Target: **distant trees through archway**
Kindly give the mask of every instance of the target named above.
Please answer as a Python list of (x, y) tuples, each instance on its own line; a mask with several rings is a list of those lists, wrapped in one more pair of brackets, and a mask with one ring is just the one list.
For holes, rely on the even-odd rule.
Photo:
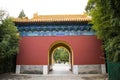
[(62, 47), (57, 47), (59, 48), (56, 48), (53, 54), (53, 57), (54, 63), (65, 63), (63, 64), (68, 63), (69, 63), (69, 56), (70, 58), (69, 54), (70, 54), (68, 50), (66, 48)]

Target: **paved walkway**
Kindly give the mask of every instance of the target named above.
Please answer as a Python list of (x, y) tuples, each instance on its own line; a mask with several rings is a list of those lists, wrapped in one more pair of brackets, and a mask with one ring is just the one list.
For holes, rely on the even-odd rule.
[(68, 64), (54, 64), (53, 66), (53, 70), (49, 72), (50, 75), (61, 74), (68, 74), (66, 75), (71, 74), (73, 73), (70, 71), (70, 65)]
[(34, 74), (18, 74), (20, 75), (12, 74), (3, 74), (1, 75), (0, 76), (0, 80), (108, 80), (106, 75), (94, 74), (85, 74), (83, 75), (84, 74), (80, 75), (40, 75), (36, 74), (38, 75)]

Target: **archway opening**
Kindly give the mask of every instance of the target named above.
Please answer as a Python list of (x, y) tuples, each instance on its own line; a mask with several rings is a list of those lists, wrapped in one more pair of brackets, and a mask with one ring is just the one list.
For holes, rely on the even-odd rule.
[(72, 71), (72, 67), (73, 61), (72, 62), (73, 59), (72, 58), (73, 54), (72, 56), (72, 51), (70, 45), (64, 42), (58, 42), (54, 43), (51, 47), (49, 51), (49, 70), (48, 68), (49, 72), (52, 72), (53, 74), (62, 73), (62, 74), (67, 73), (71, 71)]

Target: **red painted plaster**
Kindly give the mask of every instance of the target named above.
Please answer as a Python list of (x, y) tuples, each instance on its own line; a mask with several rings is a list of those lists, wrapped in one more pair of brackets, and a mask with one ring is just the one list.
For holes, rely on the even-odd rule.
[(101, 48), (101, 46), (102, 42), (95, 37), (97, 36), (53, 36), (49, 37), (45, 36), (41, 37), (40, 36), (36, 37), (21, 37), (20, 42), (19, 52), (17, 58), (17, 64), (20, 65), (47, 65), (48, 63), (48, 54), (51, 44), (52, 44), (56, 41), (64, 41), (68, 43), (70, 45), (71, 45), (73, 53), (73, 64), (75, 65), (92, 64), (100, 64), (104, 63), (104, 60), (101, 58), (103, 55), (104, 54)]

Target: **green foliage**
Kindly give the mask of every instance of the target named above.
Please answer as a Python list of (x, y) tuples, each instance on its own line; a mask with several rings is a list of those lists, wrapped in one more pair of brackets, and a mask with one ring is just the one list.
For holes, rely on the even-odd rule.
[[(10, 70), (8, 69), (3, 69), (8, 65), (10, 66), (8, 68), (12, 69), (13, 63), (13, 59), (16, 54), (18, 51), (18, 44), (19, 36), (17, 34), (18, 30), (17, 32), (17, 29), (12, 21), (9, 17), (5, 17), (7, 18), (1, 18), (0, 31), (0, 72), (4, 72), (6, 70)], [(4, 17), (4, 15), (1, 15), (1, 17)], [(4, 11), (1, 10), (3, 14)]]
[(24, 10), (22, 10), (19, 15), (18, 18), (21, 18), (26, 17), (26, 16), (24, 12)]
[(120, 44), (119, 45), (120, 41), (120, 31), (119, 33), (120, 29), (120, 8), (119, 10), (120, 6), (120, 0), (89, 0), (87, 5), (86, 8), (87, 13), (91, 16), (92, 16), (93, 29), (95, 30), (98, 37), (99, 38), (103, 40), (104, 42), (104, 48), (107, 55), (107, 57), (110, 61), (119, 62), (120, 62), (120, 54), (119, 50)]
[(118, 36), (107, 40), (106, 44), (104, 45), (106, 53), (108, 53), (107, 56), (108, 60), (111, 61), (115, 62), (120, 61), (120, 36), (118, 37)]
[(59, 48), (56, 49), (54, 53), (54, 59), (57, 63), (57, 61), (65, 62), (69, 62), (69, 55), (68, 51), (64, 48), (59, 47)]
[(18, 42), (17, 29), (14, 25), (12, 21), (10, 20), (12, 19), (7, 18), (9, 19), (6, 19), (2, 21), (2, 25), (0, 27), (0, 56), (7, 57), (8, 55), (8, 57), (15, 54), (18, 50)]

